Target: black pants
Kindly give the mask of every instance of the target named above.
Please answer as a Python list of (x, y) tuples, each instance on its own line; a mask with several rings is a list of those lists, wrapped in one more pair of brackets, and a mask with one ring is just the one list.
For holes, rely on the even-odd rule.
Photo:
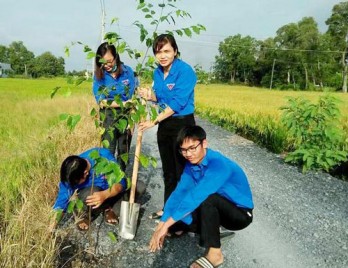
[(237, 231), (246, 228), (253, 220), (252, 210), (240, 208), (230, 201), (218, 194), (212, 194), (193, 212), (193, 223), (189, 226), (185, 225), (183, 222), (179, 221), (170, 227), (170, 232), (175, 232), (180, 230), (189, 231), (194, 231), (200, 233), (200, 245), (207, 248), (212, 247), (217, 248), (221, 248), (220, 235), (220, 225), (230, 230)]
[(178, 133), (182, 127), (187, 126), (195, 125), (195, 120), (193, 114), (190, 115), (177, 117), (170, 117), (160, 122), (158, 129), (157, 135), (157, 139), (162, 165), (164, 180), (164, 203), (166, 202), (170, 195), (175, 189), (183, 171), (184, 166), (186, 161), (183, 156), (179, 152), (177, 143), (177, 139)]
[(102, 122), (102, 126), (106, 129), (102, 136), (102, 140), (107, 140), (109, 143), (109, 150), (114, 156), (117, 149), (117, 160), (121, 167), (122, 171), (125, 171), (127, 162), (126, 164), (121, 158), (121, 154), (129, 153), (131, 142), (132, 136), (131, 131), (127, 129), (124, 133), (119, 131), (116, 126), (120, 118), (121, 109), (115, 108), (109, 108), (105, 109), (101, 109), (100, 112), (106, 118)]

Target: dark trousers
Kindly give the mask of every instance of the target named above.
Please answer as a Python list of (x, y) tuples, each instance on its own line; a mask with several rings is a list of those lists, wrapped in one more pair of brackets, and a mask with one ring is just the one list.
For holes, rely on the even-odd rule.
[(195, 125), (195, 120), (193, 114), (176, 118), (170, 117), (162, 121), (159, 125), (157, 135), (157, 139), (162, 165), (164, 180), (164, 203), (166, 202), (170, 195), (175, 189), (183, 171), (184, 166), (186, 161), (183, 156), (179, 152), (177, 142), (177, 138), (178, 134), (182, 127), (190, 125)]
[(218, 194), (212, 194), (204, 201), (201, 204), (192, 214), (193, 220), (192, 224), (189, 226), (180, 221), (174, 224), (169, 230), (171, 232), (175, 232), (181, 230), (198, 232), (200, 235), (200, 245), (207, 248), (211, 247), (216, 248), (221, 248), (220, 233), (220, 225), (230, 230), (237, 231), (246, 228), (253, 220), (252, 210), (240, 208), (230, 201)]
[(102, 140), (106, 140), (110, 143), (108, 148), (114, 156), (117, 149), (117, 160), (123, 172), (126, 168), (126, 163), (121, 159), (121, 155), (129, 152), (131, 143), (132, 135), (130, 130), (126, 129), (123, 133), (116, 127), (119, 122), (120, 118), (121, 109), (115, 108), (109, 108), (105, 109), (101, 109), (100, 112), (106, 118), (102, 122), (102, 126), (106, 129), (102, 136)]

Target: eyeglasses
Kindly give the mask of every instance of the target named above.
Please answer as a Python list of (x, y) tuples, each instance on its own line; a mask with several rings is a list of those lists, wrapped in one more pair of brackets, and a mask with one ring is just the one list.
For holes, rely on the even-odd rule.
[(102, 67), (107, 66), (105, 65), (110, 65), (108, 66), (112, 65), (115, 60), (115, 58), (114, 58), (110, 61), (111, 60), (106, 61), (105, 59), (100, 59), (100, 61), (102, 65)]
[(202, 141), (201, 141), (195, 146), (193, 146), (186, 149), (184, 148), (179, 148), (179, 152), (183, 155), (185, 155), (189, 152), (192, 153), (196, 152), (198, 146), (202, 144)]

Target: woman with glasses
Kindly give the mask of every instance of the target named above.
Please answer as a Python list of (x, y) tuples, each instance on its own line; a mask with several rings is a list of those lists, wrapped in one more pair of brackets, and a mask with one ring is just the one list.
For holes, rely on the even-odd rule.
[[(153, 44), (153, 52), (156, 58), (158, 65), (154, 72), (152, 90), (148, 88), (140, 88), (139, 93), (145, 99), (157, 102), (159, 109), (159, 113), (157, 117), (154, 121), (147, 121), (139, 125), (139, 129), (144, 131), (158, 124), (157, 140), (161, 159), (164, 179), (164, 203), (176, 187), (184, 167), (185, 160), (178, 150), (176, 143), (178, 133), (183, 126), (195, 125), (194, 112), (194, 89), (197, 80), (196, 75), (192, 67), (179, 58), (179, 53), (177, 44), (173, 36), (169, 34), (162, 34), (157, 37)], [(163, 212), (161, 210), (152, 214), (150, 218), (157, 219), (161, 217)]]
[(123, 107), (132, 97), (135, 89), (135, 84), (134, 71), (128, 66), (122, 63), (114, 45), (104, 41), (98, 48), (96, 52), (95, 63), (95, 68), (93, 84), (93, 91), (96, 101), (100, 108), (100, 117), (105, 130), (102, 136), (102, 141), (104, 140), (108, 141), (108, 148), (113, 155), (114, 155), (117, 149), (117, 159), (120, 164), (122, 170), (125, 171), (127, 165), (121, 160), (121, 155), (129, 152), (132, 135), (130, 130), (121, 131), (118, 127), (119, 120), (123, 117), (125, 112), (129, 112)]

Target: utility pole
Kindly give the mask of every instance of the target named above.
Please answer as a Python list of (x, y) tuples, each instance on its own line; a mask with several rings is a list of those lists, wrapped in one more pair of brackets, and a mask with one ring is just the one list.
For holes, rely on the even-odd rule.
[(100, 0), (101, 8), (101, 14), (102, 12), (101, 17), (101, 43), (103, 42), (105, 34), (105, 21), (106, 15), (105, 8), (105, 4), (104, 0)]
[(273, 80), (274, 70), (276, 59), (273, 60), (272, 71), (271, 76), (270, 89), (272, 89)]

